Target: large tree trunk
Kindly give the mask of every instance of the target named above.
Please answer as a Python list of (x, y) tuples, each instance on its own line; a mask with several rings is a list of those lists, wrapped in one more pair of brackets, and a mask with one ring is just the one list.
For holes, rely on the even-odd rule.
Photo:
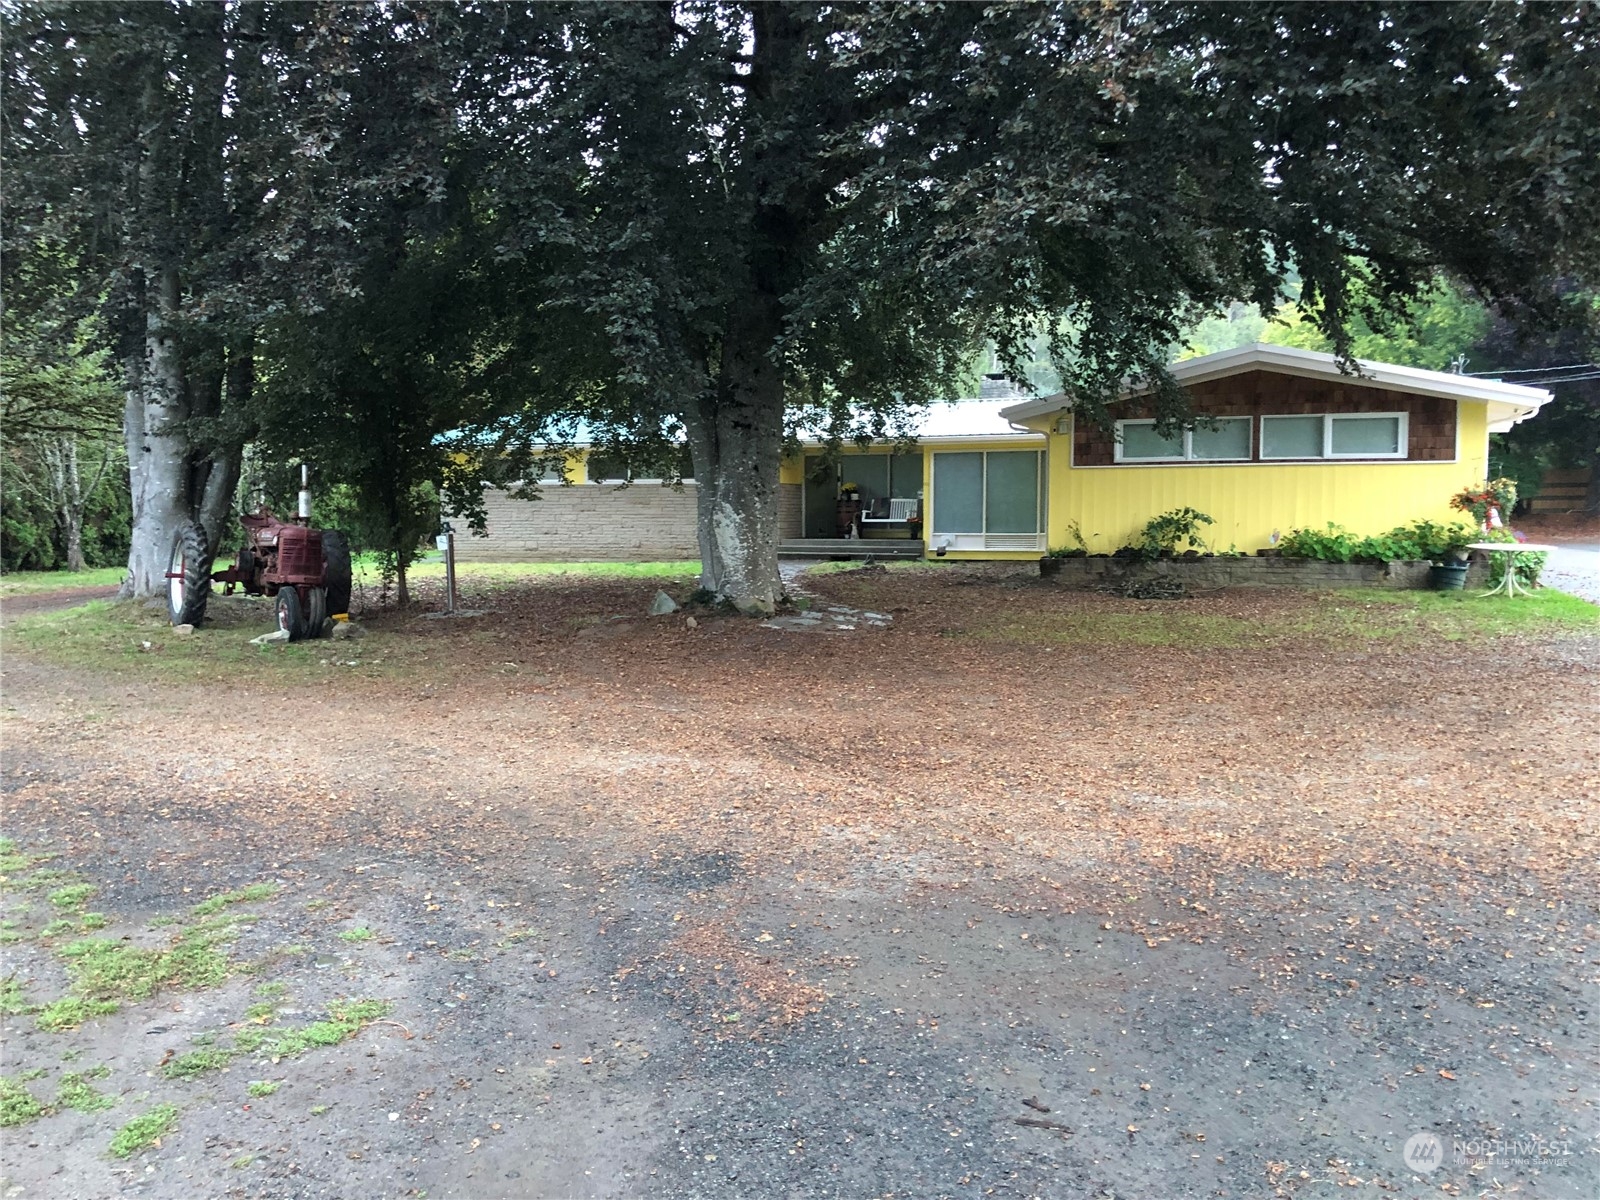
[(156, 280), (148, 310), (142, 360), (129, 364), (130, 385), (125, 415), (125, 433), (129, 463), (132, 521), (128, 576), (121, 594), (139, 598), (164, 594), (173, 536), (182, 523), (194, 517), (189, 495), (190, 446), (184, 425), (187, 414), (183, 364), (174, 325), (179, 299), (179, 282), (176, 269), (166, 268)]
[(784, 382), (773, 352), (782, 325), (779, 298), (769, 291), (737, 309), (724, 340), (720, 376), (714, 390), (703, 396), (686, 423), (696, 472), (698, 532), (702, 566), (702, 585), (750, 615), (772, 614), (784, 593), (778, 566), (777, 500), (783, 429)]
[(70, 571), (83, 571), (86, 567), (82, 541), (84, 494), (79, 467), (77, 438), (70, 434), (53, 438), (43, 451), (51, 499), (62, 534), (66, 569)]
[[(196, 442), (196, 426), (207, 427), (206, 438), (214, 438), (225, 405), (236, 399), (235, 362), (223, 356), (215, 317), (184, 320), (184, 266), (179, 254), (203, 254), (227, 235), (229, 222), (224, 181), (228, 79), (225, 5), (198, 5), (183, 10), (186, 86), (171, 86), (155, 71), (147, 79), (141, 102), (142, 143), (127, 202), (141, 233), (135, 253), (142, 272), (142, 329), (133, 329), (134, 345), (126, 356), (127, 392), (124, 426), (133, 512), (128, 575), (121, 594), (140, 598), (164, 594), (173, 539), (183, 522), (196, 521), (204, 527), (212, 554), (231, 531), (231, 507), (240, 469), (242, 446)], [(243, 400), (248, 401), (248, 361), (242, 377)]]

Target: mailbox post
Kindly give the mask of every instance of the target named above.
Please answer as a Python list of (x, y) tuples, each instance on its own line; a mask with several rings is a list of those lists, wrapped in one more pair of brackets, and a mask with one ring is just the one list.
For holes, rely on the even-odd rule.
[(456, 585), (453, 529), (447, 521), (436, 539), (437, 548), (444, 553), (446, 584), (446, 613), (453, 614), (456, 608)]

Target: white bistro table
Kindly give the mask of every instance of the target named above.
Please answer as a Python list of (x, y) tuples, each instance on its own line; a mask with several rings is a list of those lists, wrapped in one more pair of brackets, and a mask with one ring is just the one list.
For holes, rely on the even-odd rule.
[(1507, 556), (1502, 580), (1494, 587), (1479, 594), (1485, 596), (1503, 593), (1509, 597), (1521, 594), (1530, 594), (1530, 589), (1516, 583), (1515, 556), (1520, 553), (1546, 553), (1557, 548), (1551, 545), (1523, 542), (1481, 542), (1468, 544), (1466, 548), (1491, 553), (1502, 553)]

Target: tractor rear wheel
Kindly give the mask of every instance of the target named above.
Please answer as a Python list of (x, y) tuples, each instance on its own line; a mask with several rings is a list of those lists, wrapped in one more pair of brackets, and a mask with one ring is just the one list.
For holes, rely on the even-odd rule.
[(169, 615), (172, 625), (201, 625), (211, 592), (211, 558), (205, 531), (197, 522), (184, 522), (175, 534), (167, 572)]
[(305, 617), (306, 637), (313, 639), (322, 638), (327, 615), (327, 593), (325, 588), (310, 588), (308, 592)]
[(325, 564), (326, 609), (329, 615), (348, 614), (352, 591), (352, 575), (351, 556), (348, 542), (342, 533), (332, 530), (324, 530), (322, 536)]
[(288, 633), (290, 641), (302, 640), (306, 632), (304, 612), (296, 589), (291, 586), (284, 586), (278, 591), (276, 601), (276, 616), (279, 629)]

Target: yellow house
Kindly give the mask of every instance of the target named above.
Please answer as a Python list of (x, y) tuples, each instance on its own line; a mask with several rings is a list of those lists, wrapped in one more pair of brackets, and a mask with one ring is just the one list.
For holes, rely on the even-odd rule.
[[(933, 406), (924, 414), (908, 453), (886, 444), (827, 455), (819, 442), (806, 443), (780, 466), (780, 554), (799, 557), (896, 556), (1026, 560), (1056, 548), (1108, 553), (1133, 542), (1149, 519), (1177, 508), (1191, 507), (1214, 519), (1203, 533), (1213, 550), (1249, 552), (1272, 545), (1275, 533), (1335, 523), (1358, 535), (1377, 534), (1416, 520), (1457, 521), (1450, 496), (1487, 475), (1488, 436), (1533, 415), (1551, 398), (1547, 391), (1468, 376), (1362, 361), (1359, 375), (1344, 374), (1331, 354), (1258, 344), (1180, 362), (1172, 370), (1205, 420), (1168, 438), (1157, 434), (1147, 399), (1134, 389), (1113, 405), (1109, 429), (1078, 420), (1064, 394), (1027, 400), (991, 379), (985, 389), (1005, 393)], [(633, 478), (620, 489), (626, 470), (583, 447), (565, 463), (564, 478), (552, 475), (535, 504), (495, 490), (485, 493), (489, 537), (457, 540), (462, 558), (528, 560), (697, 558), (695, 484), (685, 463), (676, 482)]]
[[(1056, 547), (1108, 553), (1132, 542), (1151, 517), (1187, 506), (1214, 519), (1205, 532), (1212, 549), (1248, 552), (1267, 547), (1290, 529), (1338, 524), (1358, 535), (1376, 534), (1416, 520), (1456, 521), (1449, 497), (1487, 474), (1488, 436), (1535, 414), (1551, 395), (1542, 390), (1468, 376), (1362, 361), (1359, 375), (1345, 374), (1331, 355), (1263, 343), (1180, 362), (1172, 369), (1204, 421), (1168, 437), (1157, 434), (1148, 398), (1132, 389), (1113, 405), (1109, 429), (1078, 420), (1064, 394), (1011, 402), (969, 401), (933, 409), (911, 455), (845, 453), (833, 469), (818, 452), (784, 464), (784, 490), (799, 489), (803, 537), (785, 543), (786, 552), (820, 555), (843, 532), (864, 543), (903, 538), (906, 552), (953, 558), (1027, 558)], [(837, 498), (843, 483), (855, 483), (856, 502)]]

